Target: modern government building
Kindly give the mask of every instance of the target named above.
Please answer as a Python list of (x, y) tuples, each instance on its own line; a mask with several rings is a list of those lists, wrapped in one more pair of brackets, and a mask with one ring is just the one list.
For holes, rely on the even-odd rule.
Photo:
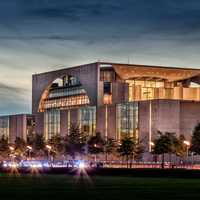
[[(145, 145), (147, 150), (150, 150), (150, 143), (156, 136), (158, 131), (165, 132), (173, 132), (178, 135), (182, 134), (189, 139), (194, 128), (200, 120), (200, 69), (182, 68), (129, 64), (98, 62), (89, 64), (62, 69), (33, 75), (32, 78), (32, 115), (35, 119), (35, 133), (44, 134), (46, 141), (55, 135), (64, 135), (68, 134), (71, 124), (77, 124), (83, 132), (93, 135), (98, 131), (106, 138), (112, 138), (119, 141), (127, 135), (142, 140)], [(4, 129), (0, 128), (1, 132)]]

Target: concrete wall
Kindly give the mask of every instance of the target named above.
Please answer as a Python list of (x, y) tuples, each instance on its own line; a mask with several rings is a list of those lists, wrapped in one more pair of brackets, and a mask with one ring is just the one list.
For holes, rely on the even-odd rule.
[[(114, 105), (108, 105), (108, 136), (110, 138), (116, 139), (116, 106)], [(106, 111), (105, 106), (101, 106), (97, 108), (97, 115), (96, 117), (97, 121), (96, 132), (99, 132), (103, 135), (101, 136), (105, 136), (105, 113)]]
[[(151, 100), (151, 123), (152, 141), (157, 135), (157, 131), (166, 132), (172, 132), (177, 134), (178, 137), (181, 134), (185, 135), (186, 138), (190, 139), (192, 132), (194, 128), (200, 120), (200, 103), (196, 102), (187, 101), (169, 100)], [(149, 134), (150, 128), (149, 130), (150, 120), (149, 122), (150, 115), (149, 110), (150, 112), (150, 101), (139, 102), (139, 136), (141, 139), (145, 139), (146, 143), (150, 142), (149, 141)]]
[(32, 115), (20, 114), (18, 115), (13, 115), (9, 116), (9, 142), (14, 143), (17, 136), (18, 137), (23, 138), (26, 142), (27, 138), (27, 134), (28, 130), (27, 123), (27, 117), (29, 117)]
[(78, 77), (80, 81), (87, 93), (89, 97), (91, 105), (96, 105), (97, 101), (97, 83), (98, 65), (95, 63), (92, 64), (84, 65), (76, 67), (71, 68), (67, 68), (55, 71), (48, 72), (34, 75), (32, 77), (32, 113), (35, 114), (38, 112), (39, 105), (41, 97), (45, 90), (47, 90), (51, 85), (53, 81), (64, 76), (65, 75), (69, 75), (73, 76)]
[(200, 103), (196, 102), (190, 102), (182, 101), (180, 104), (180, 134), (182, 134), (186, 136), (189, 139), (195, 126), (200, 122)]

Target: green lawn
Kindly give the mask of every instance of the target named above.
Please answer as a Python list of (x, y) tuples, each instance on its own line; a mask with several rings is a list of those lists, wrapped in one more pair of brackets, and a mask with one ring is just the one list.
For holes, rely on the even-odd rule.
[(143, 199), (148, 200), (155, 199), (164, 200), (174, 200), (178, 199), (182, 200), (190, 198), (191, 200), (196, 199), (200, 199), (200, 180), (194, 179), (161, 178), (145, 178), (123, 177), (101, 177), (99, 176), (91, 178), (78, 178), (66, 175), (39, 175), (35, 176), (27, 175), (17, 175), (19, 176), (0, 174), (0, 199), (5, 200), (5, 199), (20, 200), (27, 199), (25, 200), (35, 199), (33, 200), (46, 199), (71, 199), (73, 200), (78, 199), (91, 200), (100, 199), (104, 200), (121, 199), (126, 200), (127, 198), (135, 200)]

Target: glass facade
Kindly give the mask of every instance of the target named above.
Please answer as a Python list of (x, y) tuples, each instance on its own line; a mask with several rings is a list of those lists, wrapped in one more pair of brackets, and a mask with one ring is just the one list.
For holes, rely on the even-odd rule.
[[(69, 108), (78, 106), (87, 105), (89, 104), (89, 99), (85, 90), (78, 79), (78, 78), (71, 76), (65, 76), (61, 79), (55, 80), (51, 86), (51, 87), (48, 92), (47, 97), (44, 98), (41, 104), (41, 110), (52, 109), (65, 108)], [(62, 81), (59, 84), (58, 81)]]
[(184, 100), (188, 100), (199, 101), (200, 99), (200, 88), (184, 87), (182, 83), (180, 82), (169, 82), (165, 80), (158, 79), (154, 79), (150, 80), (148, 78), (140, 80), (126, 80), (126, 83), (128, 83), (129, 91), (128, 89), (129, 97), (129, 101), (136, 101), (154, 99), (169, 99)]
[(44, 116), (44, 123), (45, 135), (45, 139), (47, 139), (47, 140), (51, 138), (56, 135), (60, 135), (60, 110), (58, 109), (52, 109), (50, 110), (46, 110), (44, 114), (45, 118)]
[(45, 100), (44, 108), (47, 109), (60, 108), (73, 107), (78, 106), (85, 105), (89, 104), (89, 99), (87, 95), (79, 95), (75, 96), (66, 97), (62, 98), (50, 99)]
[(117, 140), (121, 140), (123, 137), (127, 136), (131, 137), (138, 138), (138, 103), (134, 102), (128, 102), (130, 103), (125, 103), (117, 104), (116, 115), (117, 113)]
[(4, 116), (6, 117), (0, 117), (0, 137), (4, 136), (3, 135), (8, 138), (9, 138), (9, 116)]
[(96, 131), (96, 107), (94, 106), (89, 106), (87, 107), (83, 107), (79, 109), (79, 116), (81, 131), (82, 131), (90, 135), (94, 135)]
[(63, 88), (53, 89), (55, 90), (50, 90), (49, 94), (49, 98), (53, 98), (66, 96), (70, 96), (82, 94), (86, 94), (86, 92), (83, 88), (79, 87), (64, 88), (62, 87)]

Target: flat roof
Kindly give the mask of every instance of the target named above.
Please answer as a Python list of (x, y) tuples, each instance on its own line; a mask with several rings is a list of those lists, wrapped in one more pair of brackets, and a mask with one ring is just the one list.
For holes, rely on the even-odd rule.
[(90, 63), (82, 65), (66, 68), (67, 67), (57, 70), (50, 71), (46, 72), (37, 74), (34, 75), (39, 75), (56, 72), (68, 69), (82, 67), (89, 65), (95, 64), (102, 65), (108, 65), (112, 66), (120, 78), (125, 80), (127, 79), (131, 79), (145, 77), (151, 77), (155, 78), (166, 79), (170, 81), (177, 81), (191, 78), (196, 76), (200, 76), (200, 69), (196, 68), (184, 67), (176, 67), (147, 65), (123, 63), (102, 62), (93, 62), (95, 63)]

